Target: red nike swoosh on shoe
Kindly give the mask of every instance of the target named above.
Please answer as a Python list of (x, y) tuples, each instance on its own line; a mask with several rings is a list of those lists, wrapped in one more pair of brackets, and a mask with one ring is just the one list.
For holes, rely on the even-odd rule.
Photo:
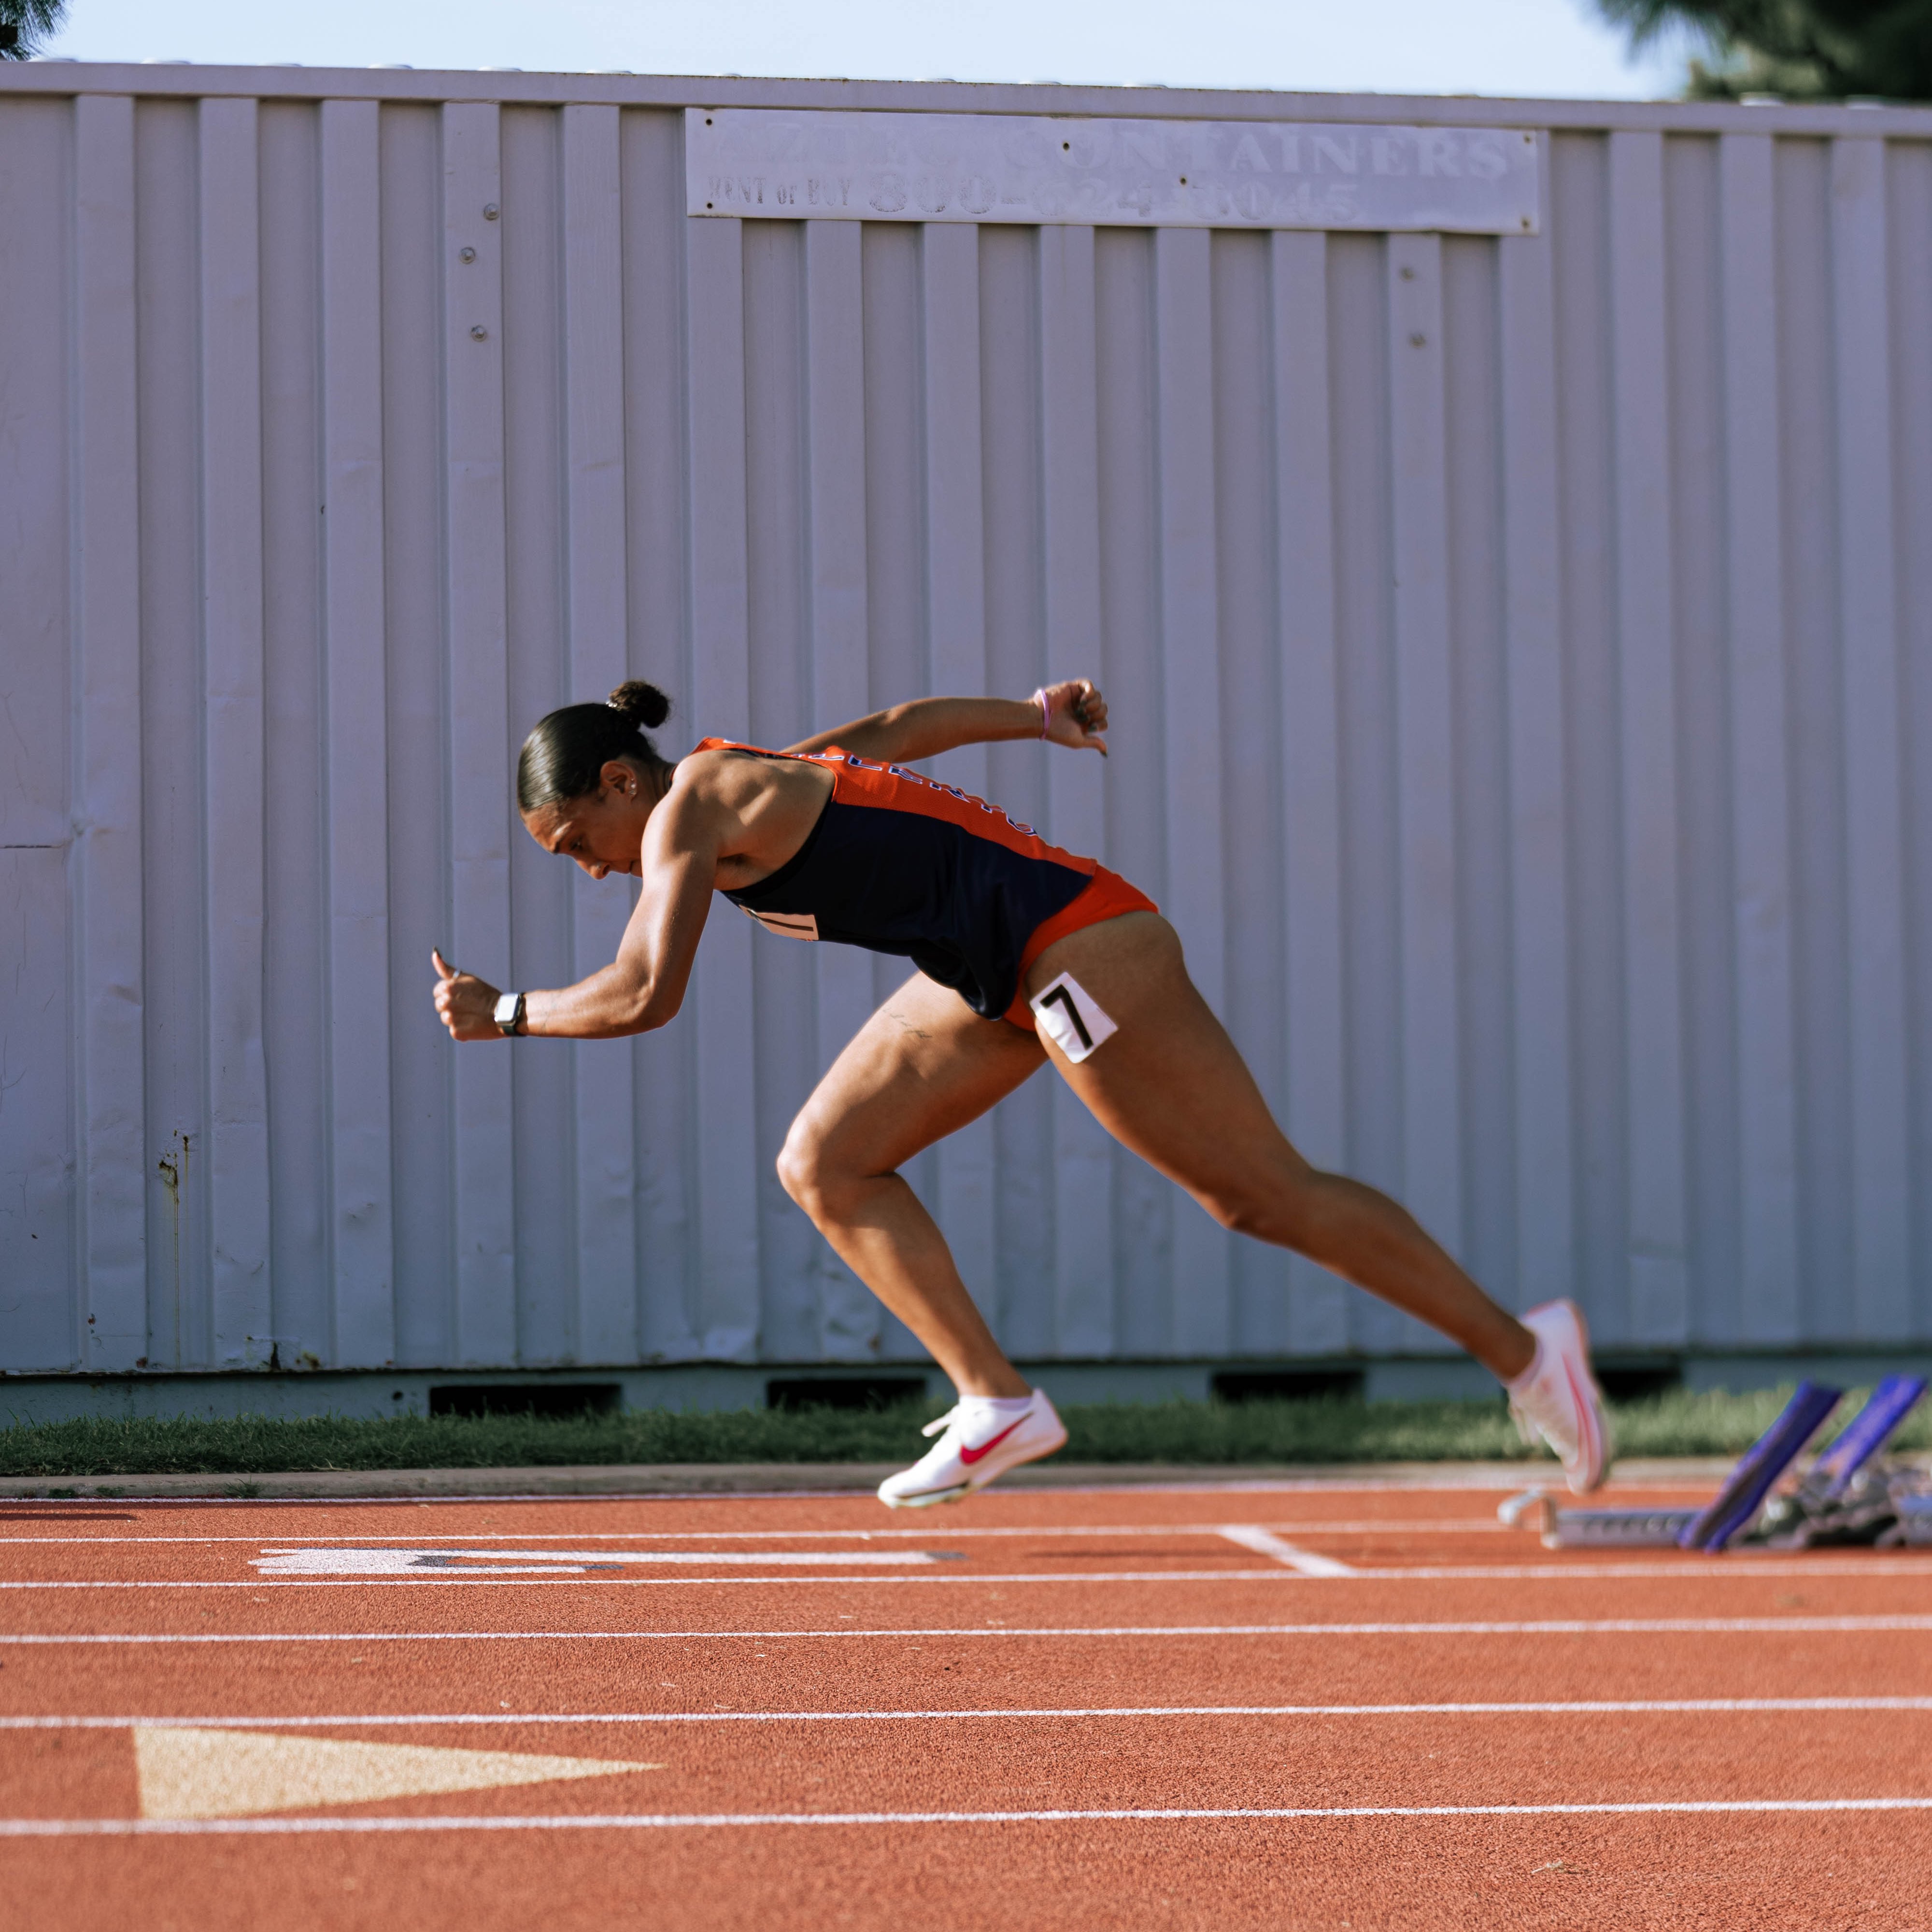
[(1574, 1370), (1567, 1359), (1564, 1366), (1573, 1396), (1576, 1402), (1588, 1438), (1583, 1446), (1592, 1460), (1601, 1462), (1604, 1447), (1595, 1406), (1588, 1398), (1585, 1390), (1580, 1387)]
[(976, 1448), (962, 1444), (958, 1452), (960, 1461), (968, 1466), (976, 1463), (1023, 1424), (1027, 1418), (1023, 1415), (1014, 1424)]

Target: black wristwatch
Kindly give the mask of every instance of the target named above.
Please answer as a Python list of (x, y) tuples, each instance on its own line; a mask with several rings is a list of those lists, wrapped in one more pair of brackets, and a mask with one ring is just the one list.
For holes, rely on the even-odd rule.
[(504, 1036), (513, 1037), (522, 1035), (525, 1025), (526, 996), (523, 992), (506, 992), (497, 999), (492, 1018)]

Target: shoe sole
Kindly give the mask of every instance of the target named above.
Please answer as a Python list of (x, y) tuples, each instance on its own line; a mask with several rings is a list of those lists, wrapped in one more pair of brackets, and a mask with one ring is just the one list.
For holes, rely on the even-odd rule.
[(908, 1496), (891, 1496), (880, 1494), (879, 1499), (890, 1508), (921, 1508), (942, 1504), (957, 1502), (972, 1493), (973, 1485), (965, 1484), (947, 1490)]

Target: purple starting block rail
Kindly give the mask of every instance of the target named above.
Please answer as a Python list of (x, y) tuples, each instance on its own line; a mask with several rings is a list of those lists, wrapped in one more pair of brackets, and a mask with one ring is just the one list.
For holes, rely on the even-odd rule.
[(1834, 1500), (1842, 1494), (1860, 1470), (1881, 1448), (1926, 1391), (1927, 1378), (1900, 1375), (1887, 1377), (1879, 1383), (1862, 1408), (1819, 1456), (1805, 1478), (1803, 1486), (1807, 1492), (1825, 1501)]
[(1750, 1523), (1773, 1484), (1802, 1450), (1837, 1405), (1843, 1391), (1807, 1382), (1801, 1382), (1785, 1410), (1737, 1465), (1715, 1498), (1679, 1532), (1678, 1544), (1684, 1549), (1714, 1553)]

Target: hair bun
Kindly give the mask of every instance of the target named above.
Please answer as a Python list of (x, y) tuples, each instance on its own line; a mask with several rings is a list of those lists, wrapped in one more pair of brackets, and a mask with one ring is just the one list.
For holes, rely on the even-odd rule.
[(654, 685), (641, 680), (628, 680), (617, 686), (610, 694), (607, 703), (641, 729), (653, 729), (663, 723), (669, 716), (671, 708), (669, 698)]

